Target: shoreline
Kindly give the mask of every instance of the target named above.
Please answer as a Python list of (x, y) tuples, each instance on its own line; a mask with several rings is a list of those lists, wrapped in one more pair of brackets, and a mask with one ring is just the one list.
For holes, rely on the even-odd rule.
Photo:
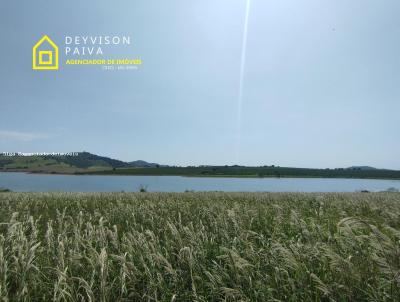
[(85, 172), (66, 173), (60, 172), (40, 172), (32, 171), (10, 170), (5, 170), (7, 171), (0, 170), (0, 173), (22, 173), (27, 174), (50, 175), (79, 176), (136, 176), (159, 177), (165, 177), (172, 176), (177, 177), (200, 178), (225, 178), (248, 179), (313, 179), (346, 179), (353, 180), (357, 179), (364, 180), (389, 180), (400, 181), (400, 178), (390, 178), (364, 177), (344, 177), (336, 176), (329, 177), (325, 176), (321, 176), (295, 175), (296, 176), (288, 175), (274, 176), (240, 175), (194, 175), (172, 174), (125, 174), (111, 173)]

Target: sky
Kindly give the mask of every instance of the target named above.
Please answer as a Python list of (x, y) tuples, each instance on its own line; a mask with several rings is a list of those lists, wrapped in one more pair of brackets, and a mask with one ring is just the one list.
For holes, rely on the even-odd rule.
[[(246, 35), (244, 33), (247, 0), (233, 0), (53, 1), (2, 0), (0, 7), (1, 62), (0, 71), (0, 152), (57, 152), (86, 151), (127, 161), (139, 159), (171, 165), (231, 164), (250, 165), (270, 165), (327, 168), (367, 165), (383, 168), (400, 169), (400, 20), (398, 16), (400, 4), (399, 0), (251, 0)], [(61, 45), (65, 35), (127, 35), (133, 39), (129, 47), (116, 46), (112, 51), (125, 56), (140, 57), (143, 63), (136, 71), (106, 71), (97, 66), (62, 66), (56, 71), (32, 70), (32, 46), (45, 34)], [(60, 49), (60, 63), (66, 57)]]

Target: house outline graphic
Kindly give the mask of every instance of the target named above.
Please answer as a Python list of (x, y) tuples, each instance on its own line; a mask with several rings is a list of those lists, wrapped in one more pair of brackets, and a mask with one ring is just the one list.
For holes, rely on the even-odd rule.
[[(57, 45), (45, 34), (34, 46), (32, 50), (32, 69), (37, 70), (58, 70), (59, 65), (58, 62), (58, 57), (59, 51)], [(44, 42), (48, 42), (52, 49), (48, 50), (41, 50), (40, 49), (38, 53), (38, 47), (40, 47)], [(47, 60), (44, 59), (44, 56), (48, 56)], [(38, 62), (38, 56), (39, 58), (39, 65)]]

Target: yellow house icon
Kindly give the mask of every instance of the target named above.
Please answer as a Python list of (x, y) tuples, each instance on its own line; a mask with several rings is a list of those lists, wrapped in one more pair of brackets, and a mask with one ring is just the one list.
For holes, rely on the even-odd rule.
[(58, 48), (56, 44), (45, 34), (34, 46), (32, 50), (32, 68), (35, 70), (58, 70)]

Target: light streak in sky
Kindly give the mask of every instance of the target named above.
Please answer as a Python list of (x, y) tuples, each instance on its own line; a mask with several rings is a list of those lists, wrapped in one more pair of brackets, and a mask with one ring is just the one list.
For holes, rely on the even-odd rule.
[(242, 40), (241, 61), (240, 71), (239, 88), (237, 107), (237, 123), (235, 159), (238, 164), (240, 156), (241, 140), (242, 116), (243, 98), (243, 90), (244, 76), (246, 60), (247, 40), (248, 32), (248, 28), (250, 9), (251, 0), (246, 0), (246, 7), (244, 25), (243, 36)]

